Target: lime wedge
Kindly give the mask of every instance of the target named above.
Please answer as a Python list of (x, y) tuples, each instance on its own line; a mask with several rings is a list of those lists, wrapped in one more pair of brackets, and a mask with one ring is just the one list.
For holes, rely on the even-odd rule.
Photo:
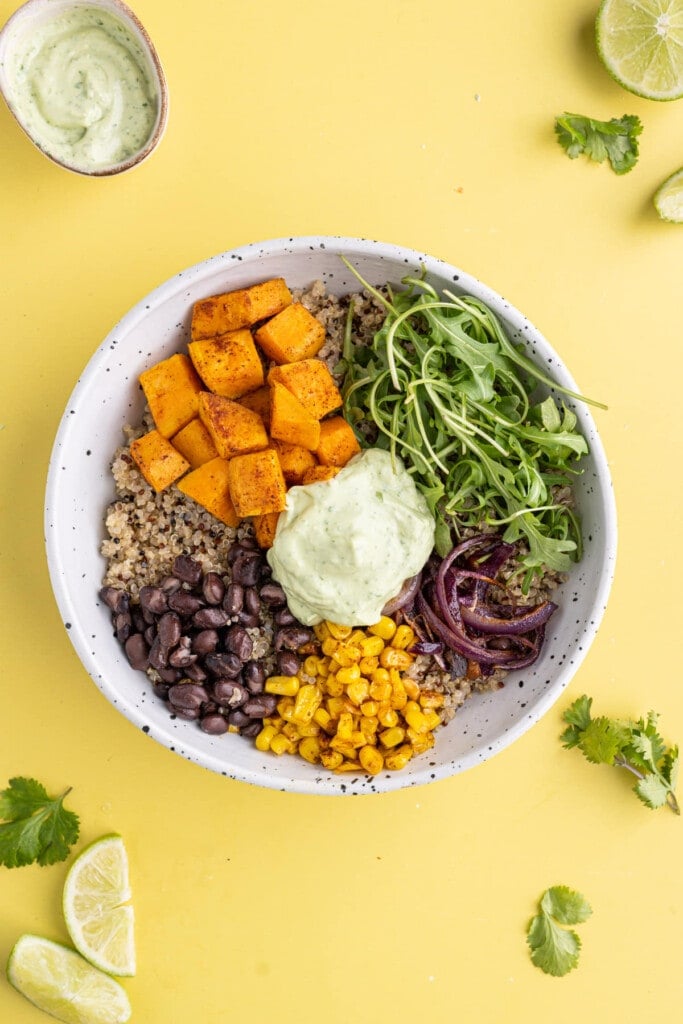
[(673, 223), (683, 223), (683, 167), (667, 178), (657, 190), (653, 199), (656, 210), (662, 219)]
[(609, 73), (623, 87), (639, 96), (655, 100), (673, 100), (683, 96), (683, 0), (602, 0), (596, 22), (596, 38), (598, 52)]
[(90, 964), (77, 953), (62, 945), (32, 934), (24, 934), (15, 944), (8, 959), (7, 976), (10, 983), (37, 1007), (67, 1024), (123, 1024), (131, 1017), (131, 1007), (127, 994), (119, 983)]
[(127, 855), (122, 838), (117, 835), (107, 835), (97, 840), (84, 849), (71, 866), (65, 882), (63, 897), (63, 912), (69, 934), (77, 950), (95, 966), (108, 973), (120, 976), (132, 976), (135, 972), (134, 909), (128, 902), (131, 898)]

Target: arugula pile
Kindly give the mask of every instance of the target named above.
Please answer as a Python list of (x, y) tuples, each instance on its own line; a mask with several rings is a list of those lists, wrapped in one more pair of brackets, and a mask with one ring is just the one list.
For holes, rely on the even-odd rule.
[(607, 764), (628, 769), (637, 779), (633, 790), (646, 806), (653, 809), (668, 805), (676, 814), (680, 814), (680, 808), (674, 792), (679, 772), (679, 751), (677, 746), (668, 747), (657, 731), (658, 716), (651, 710), (646, 717), (636, 720), (620, 721), (603, 716), (595, 717), (591, 715), (592, 698), (582, 695), (564, 712), (563, 717), (568, 726), (560, 738), (567, 749), (578, 747), (589, 761), (596, 764)]
[(609, 121), (600, 121), (577, 114), (566, 113), (555, 120), (555, 132), (559, 142), (570, 158), (574, 159), (583, 154), (595, 162), (602, 162), (607, 158), (613, 171), (619, 175), (625, 174), (635, 166), (638, 158), (638, 137), (642, 131), (642, 123), (636, 115), (625, 115), (620, 118), (613, 118)]
[(45, 788), (33, 779), (18, 777), (10, 779), (8, 788), (0, 792), (0, 863), (10, 868), (24, 866), (35, 862), (44, 866), (65, 860), (72, 845), (77, 841), (79, 833), (79, 820), (77, 815), (63, 807), (63, 802), (70, 790), (55, 798), (49, 796)]
[(484, 523), (503, 528), (505, 542), (526, 541), (524, 590), (543, 567), (566, 573), (581, 555), (581, 529), (567, 501), (556, 497), (578, 473), (575, 463), (589, 448), (576, 426), (576, 414), (550, 396), (535, 402), (532, 395), (539, 383), (577, 399), (582, 396), (559, 386), (541, 371), (506, 334), (493, 312), (481, 301), (444, 291), (442, 298), (423, 278), (404, 278), (405, 290), (385, 296), (371, 286), (344, 260), (363, 286), (384, 306), (387, 315), (371, 346), (353, 346), (351, 335), (351, 308), (340, 367), (345, 373), (343, 392), (346, 419), (355, 426), (360, 443), (367, 444), (367, 427), (377, 435), (373, 443), (401, 458), (436, 518), (436, 551), (443, 557), (452, 549), (453, 537)]
[(530, 948), (532, 962), (546, 973), (555, 976), (563, 976), (577, 966), (581, 944), (579, 936), (570, 928), (561, 927), (565, 925), (575, 925), (586, 921), (592, 913), (592, 909), (586, 899), (579, 893), (565, 886), (554, 886), (545, 891), (539, 903), (539, 911), (530, 923), (527, 934), (527, 942)]

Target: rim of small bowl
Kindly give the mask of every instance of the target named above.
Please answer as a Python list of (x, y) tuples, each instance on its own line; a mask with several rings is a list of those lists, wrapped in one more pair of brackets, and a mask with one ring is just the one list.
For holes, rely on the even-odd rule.
[[(10, 16), (0, 30), (0, 91), (11, 113), (18, 125), (37, 150), (54, 164), (84, 177), (110, 177), (132, 169), (144, 163), (158, 146), (165, 132), (168, 120), (169, 106), (168, 84), (162, 64), (155, 46), (149, 34), (135, 12), (122, 0), (27, 0)], [(124, 160), (106, 167), (89, 170), (75, 166), (51, 154), (40, 145), (25, 125), (14, 104), (11, 91), (6, 81), (2, 53), (13, 28), (30, 14), (31, 10), (43, 8), (47, 11), (50, 7), (65, 9), (79, 7), (98, 7), (109, 11), (131, 26), (148, 57), (155, 82), (158, 99), (157, 115), (153, 129), (143, 146)]]
[[(45, 507), (45, 538), (48, 566), (54, 595), (64, 621), (70, 623), (69, 638), (92, 680), (113, 706), (139, 728), (149, 729), (145, 715), (136, 704), (122, 696), (101, 671), (89, 640), (80, 626), (77, 609), (64, 582), (63, 557), (55, 532), (51, 527), (60, 498), (60, 452), (75, 440), (78, 405), (90, 392), (103, 356), (112, 348), (112, 341), (127, 334), (154, 309), (172, 296), (187, 290), (188, 282), (225, 263), (226, 270), (235, 260), (242, 262), (261, 255), (309, 255), (312, 249), (323, 248), (349, 257), (371, 255), (406, 265), (406, 270), (423, 265), (428, 274), (447, 275), (466, 291), (471, 291), (530, 342), (528, 331), (533, 332), (533, 343), (543, 356), (554, 359), (553, 379), (577, 392), (577, 384), (549, 342), (531, 321), (493, 289), (451, 263), (408, 247), (362, 238), (339, 236), (301, 236), (249, 243), (202, 260), (173, 275), (142, 298), (113, 327), (88, 361), (70, 396), (56, 434), (47, 475)], [(266, 771), (232, 765), (211, 752), (181, 746), (171, 730), (150, 732), (155, 741), (183, 758), (225, 777), (280, 791), (321, 795), (362, 795), (394, 791), (448, 778), (493, 758), (522, 736), (548, 712), (574, 677), (589, 650), (602, 620), (614, 577), (617, 548), (617, 512), (607, 457), (588, 405), (574, 403), (591, 432), (590, 448), (602, 489), (601, 509), (605, 523), (604, 564), (577, 648), (554, 676), (553, 685), (539, 695), (531, 710), (494, 738), (480, 741), (465, 753), (437, 764), (432, 762), (372, 779), (354, 787), (353, 779), (330, 772), (304, 779), (290, 779), (269, 775)]]

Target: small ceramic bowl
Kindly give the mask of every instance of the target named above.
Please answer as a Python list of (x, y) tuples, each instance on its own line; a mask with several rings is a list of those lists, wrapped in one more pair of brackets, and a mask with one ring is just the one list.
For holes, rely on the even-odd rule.
[[(0, 91), (17, 122), (37, 148), (52, 161), (65, 169), (90, 177), (110, 176), (129, 170), (145, 161), (157, 147), (165, 131), (168, 115), (168, 88), (164, 72), (157, 52), (147, 32), (133, 11), (121, 0), (27, 0), (9, 19), (0, 31)], [(100, 10), (116, 20), (132, 39), (137, 51), (135, 57), (140, 68), (148, 80), (150, 94), (156, 105), (156, 116), (145, 139), (137, 149), (118, 161), (90, 168), (77, 160), (72, 162), (50, 151), (50, 143), (43, 141), (22, 112), (11, 70), (22, 45), (30, 44), (37, 30), (55, 19), (80, 8)]]
[(576, 385), (559, 356), (529, 320), (487, 286), (452, 265), (409, 248), (361, 239), (315, 236), (255, 243), (219, 255), (177, 274), (137, 304), (109, 334), (88, 363), (69, 400), (53, 447), (46, 495), (45, 532), (52, 585), (69, 638), (97, 686), (114, 707), (149, 736), (181, 756), (225, 776), (285, 791), (328, 794), (354, 794), (386, 791), (431, 782), (476, 766), (517, 740), (548, 711), (574, 677), (597, 632), (613, 579), (617, 535), (615, 507), (608, 465), (592, 415), (585, 404), (567, 400), (590, 447), (574, 489), (584, 537), (584, 555), (556, 593), (558, 606), (540, 658), (531, 667), (510, 673), (502, 690), (470, 696), (449, 724), (438, 730), (435, 748), (413, 759), (404, 770), (370, 777), (359, 774), (336, 775), (297, 757), (261, 753), (252, 741), (237, 735), (209, 736), (194, 722), (172, 717), (144, 674), (133, 670), (112, 633), (111, 613), (97, 597), (106, 565), (100, 551), (107, 505), (115, 498), (110, 465), (114, 451), (122, 441), (124, 424), (139, 425), (145, 407), (138, 374), (158, 361), (186, 349), (194, 301), (281, 275), (292, 288), (303, 288), (320, 279), (331, 293), (341, 295), (358, 290), (358, 282), (342, 261), (343, 255), (370, 284), (400, 286), (402, 277), (424, 271), (433, 287), (475, 296), (495, 312), (513, 341), (559, 383), (576, 391)]

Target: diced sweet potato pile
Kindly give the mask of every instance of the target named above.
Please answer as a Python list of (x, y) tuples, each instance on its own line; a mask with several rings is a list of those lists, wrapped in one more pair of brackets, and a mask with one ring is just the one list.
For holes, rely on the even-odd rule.
[(193, 306), (189, 355), (176, 354), (144, 371), (139, 378), (156, 428), (131, 444), (131, 454), (146, 480), (157, 492), (174, 485), (227, 525), (235, 527), (243, 517), (252, 517), (257, 542), (263, 547), (272, 546), (279, 514), (285, 507), (287, 487), (331, 479), (360, 449), (353, 430), (339, 413), (342, 397), (325, 363), (316, 356), (325, 342), (325, 328), (301, 303), (295, 302), (284, 280), (279, 278), (199, 301)]

